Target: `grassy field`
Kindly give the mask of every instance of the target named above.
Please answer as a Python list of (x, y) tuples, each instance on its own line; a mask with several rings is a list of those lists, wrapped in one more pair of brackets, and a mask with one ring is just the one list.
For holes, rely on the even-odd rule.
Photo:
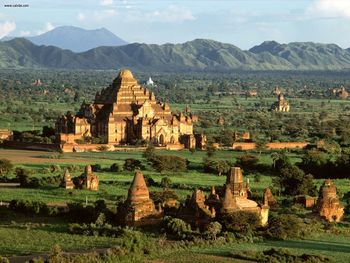
[[(85, 250), (100, 247), (108, 247), (119, 244), (118, 238), (98, 237), (90, 237), (67, 234), (68, 222), (58, 218), (27, 218), (23, 216), (10, 217), (0, 211), (0, 234), (2, 241), (0, 245), (0, 255), (10, 256), (12, 255), (48, 252), (54, 244), (58, 244), (65, 251)], [(339, 235), (320, 233), (311, 239), (305, 240), (272, 241), (256, 243), (242, 243), (209, 248), (195, 248), (180, 252), (172, 252), (149, 260), (153, 262), (208, 262), (208, 260), (215, 262), (232, 262), (231, 253), (248, 250), (260, 251), (272, 248), (286, 248), (293, 252), (330, 256), (338, 262), (348, 262), (350, 255), (350, 235)], [(13, 188), (0, 188), (0, 201), (9, 201), (13, 199), (20, 199), (59, 203), (72, 202), (91, 203), (99, 199), (105, 199), (111, 208), (115, 207), (116, 200), (121, 196), (126, 197), (128, 189), (133, 177), (133, 172), (117, 172), (96, 172), (100, 179), (100, 190), (96, 192), (85, 190), (66, 190), (55, 186), (41, 187), (37, 189)], [(32, 168), (35, 177), (62, 175), (64, 167), (75, 165), (80, 166), (80, 171), (71, 173), (74, 177), (82, 173), (85, 164), (100, 164), (103, 168), (107, 168), (115, 162), (122, 166), (126, 158), (133, 158), (143, 160), (142, 151), (116, 152), (66, 153), (62, 155), (56, 153), (27, 151), (19, 151), (0, 149), (0, 158), (8, 158), (18, 167)], [(190, 160), (190, 168), (187, 172), (159, 174), (148, 166), (143, 172), (159, 183), (164, 176), (170, 177), (173, 183), (187, 185), (193, 187), (201, 187), (220, 186), (224, 184), (226, 177), (202, 172), (198, 167), (206, 155), (205, 152), (198, 151), (194, 153), (185, 150), (180, 152), (172, 151), (159, 151), (158, 154), (172, 154), (181, 156)], [(252, 192), (261, 195), (265, 187), (272, 187), (272, 176), (262, 176), (260, 182), (256, 182), (253, 173), (245, 176), (250, 179)], [(223, 150), (216, 153), (216, 158), (233, 161), (243, 153), (227, 150)], [(335, 180), (340, 195), (350, 190), (350, 180)], [(62, 168), (60, 172), (44, 174), (40, 172), (42, 168), (48, 168), (52, 165), (58, 165)], [(270, 153), (253, 153), (259, 156), (262, 163), (272, 164)], [(182, 201), (188, 195), (193, 194), (191, 190), (174, 189)], [(294, 163), (300, 160), (298, 154), (290, 153), (289, 155)], [(156, 187), (150, 187), (150, 191), (159, 191), (163, 189)], [(324, 181), (316, 180), (318, 186)], [(244, 262), (235, 259), (234, 262)]]
[[(14, 162), (16, 167), (23, 167), (32, 169), (34, 172), (33, 176), (39, 177), (48, 176), (63, 175), (64, 168), (72, 165), (76, 165), (80, 167), (80, 171), (71, 173), (72, 176), (78, 176), (83, 172), (83, 167), (87, 164), (100, 164), (103, 168), (107, 168), (114, 163), (118, 163), (122, 168), (125, 158), (133, 158), (145, 161), (142, 156), (142, 151), (118, 152), (100, 152), (78, 153), (66, 153), (60, 156), (56, 153), (32, 151), (24, 151), (8, 150), (2, 149), (0, 152), (0, 158), (7, 158)], [(126, 196), (128, 189), (133, 177), (133, 173), (124, 171), (116, 173), (106, 172), (97, 172), (100, 180), (100, 189), (98, 192), (83, 190), (67, 190), (54, 186), (42, 187), (38, 189), (12, 188), (5, 188), (1, 189), (0, 201), (9, 201), (14, 199), (38, 200), (46, 202), (87, 202), (93, 202), (99, 199), (105, 199), (111, 204), (115, 202), (119, 196)], [(178, 184), (182, 184), (197, 188), (201, 187), (222, 186), (226, 180), (225, 176), (218, 176), (213, 174), (209, 174), (195, 170), (201, 164), (203, 159), (207, 154), (202, 151), (198, 151), (192, 154), (187, 150), (182, 151), (159, 151), (159, 154), (171, 154), (181, 156), (190, 160), (190, 169), (186, 172), (171, 173), (167, 172), (160, 174), (148, 167), (142, 172), (147, 176), (149, 176), (157, 182), (160, 182), (162, 178), (166, 176), (170, 177), (172, 182)], [(251, 187), (253, 192), (261, 194), (264, 188), (272, 186), (272, 178), (269, 176), (262, 176), (260, 182), (255, 182), (254, 178), (254, 174), (246, 174), (246, 178), (250, 178)], [(216, 152), (216, 158), (226, 160), (235, 161), (237, 156), (245, 153), (227, 150)], [(342, 194), (350, 190), (350, 180), (346, 179), (335, 180), (338, 190)], [(61, 168), (61, 172), (45, 174), (40, 172), (42, 168), (50, 168), (51, 165), (59, 165)], [(272, 164), (270, 154), (263, 154), (257, 154), (262, 162), (268, 164)], [(182, 200), (193, 192), (188, 190), (174, 189)], [(297, 154), (289, 154), (292, 161), (295, 162), (300, 160)], [(323, 180), (315, 180), (318, 186), (322, 184)], [(160, 188), (150, 187), (151, 191), (161, 190)]]
[(160, 258), (161, 262), (208, 262), (208, 259), (212, 259), (216, 262), (248, 262), (232, 258), (232, 255), (244, 251), (250, 252), (268, 250), (272, 248), (279, 249), (287, 249), (291, 252), (295, 253), (299, 255), (304, 254), (320, 255), (331, 258), (334, 262), (345, 263), (349, 262), (350, 254), (350, 236), (336, 236), (322, 233), (312, 239), (300, 240), (272, 241), (267, 241), (255, 243), (241, 243), (211, 248), (195, 248), (181, 253), (175, 252), (161, 256)]

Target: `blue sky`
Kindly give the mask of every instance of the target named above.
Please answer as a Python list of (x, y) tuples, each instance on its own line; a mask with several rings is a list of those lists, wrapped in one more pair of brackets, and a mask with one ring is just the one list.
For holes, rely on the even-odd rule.
[[(325, 43), (334, 43), (346, 48), (350, 47), (350, 0), (188, 0), (180, 0), (176, 1), (166, 0), (59, 0), (52, 1), (33, 0), (3, 0), (0, 9), (0, 38), (6, 35), (19, 36), (36, 35), (63, 25), (71, 25), (89, 29), (105, 27), (128, 42), (160, 43), (180, 43), (198, 38), (207, 38), (233, 44), (243, 49), (247, 49), (266, 40), (274, 40), (284, 44), (295, 41), (309, 41)], [(5, 4), (28, 4), (30, 7), (4, 7)]]

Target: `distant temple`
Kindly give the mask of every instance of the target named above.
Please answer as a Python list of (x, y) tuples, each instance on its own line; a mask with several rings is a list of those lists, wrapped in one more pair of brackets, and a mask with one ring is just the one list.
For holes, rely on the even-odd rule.
[(330, 89), (329, 93), (331, 94), (329, 95), (342, 99), (347, 99), (349, 97), (349, 93), (344, 86), (339, 87), (341, 88), (334, 88)]
[(146, 85), (148, 85), (153, 86), (154, 84), (154, 82), (150, 76), (146, 83)]
[(32, 84), (34, 86), (41, 86), (42, 84), (41, 80), (40, 79), (36, 79)]
[(281, 92), (278, 96), (278, 101), (274, 103), (271, 107), (272, 112), (273, 111), (282, 112), (289, 112), (290, 108), (290, 106), (287, 100), (285, 100), (284, 96)]
[(317, 201), (317, 210), (320, 216), (330, 222), (339, 222), (343, 218), (344, 212), (344, 207), (341, 203), (337, 195), (337, 192), (336, 187), (330, 179), (326, 179), (320, 188), (319, 195), (319, 197)]
[(83, 103), (78, 113), (75, 115), (69, 112), (65, 115), (59, 118), (56, 124), (56, 133), (58, 141), (62, 144), (72, 144), (82, 140), (85, 142), (94, 138), (100, 138), (102, 143), (106, 143), (115, 145), (128, 144), (134, 144), (141, 141), (150, 141), (159, 146), (167, 146), (193, 148), (204, 144), (205, 138), (200, 135), (194, 135), (193, 130), (193, 123), (198, 120), (197, 116), (193, 115), (190, 111), (182, 112), (178, 114), (172, 113), (167, 103), (161, 103), (157, 101), (154, 94), (144, 87), (140, 86), (129, 70), (121, 70), (118, 76), (110, 86), (97, 93), (93, 104), (89, 104)]

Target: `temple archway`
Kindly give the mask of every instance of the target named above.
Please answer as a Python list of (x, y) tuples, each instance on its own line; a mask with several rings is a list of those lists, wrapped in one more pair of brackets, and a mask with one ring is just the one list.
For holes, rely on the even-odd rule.
[(160, 145), (164, 145), (165, 141), (164, 140), (164, 136), (162, 133), (159, 137), (159, 143)]
[(174, 144), (175, 143), (175, 139), (174, 136), (171, 136), (170, 141), (171, 144)]

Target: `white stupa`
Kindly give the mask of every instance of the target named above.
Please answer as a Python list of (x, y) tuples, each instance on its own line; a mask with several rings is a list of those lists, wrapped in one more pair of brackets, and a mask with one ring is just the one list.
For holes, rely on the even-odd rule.
[(154, 84), (154, 82), (151, 78), (150, 76), (146, 83), (148, 85), (149, 85), (153, 86)]

